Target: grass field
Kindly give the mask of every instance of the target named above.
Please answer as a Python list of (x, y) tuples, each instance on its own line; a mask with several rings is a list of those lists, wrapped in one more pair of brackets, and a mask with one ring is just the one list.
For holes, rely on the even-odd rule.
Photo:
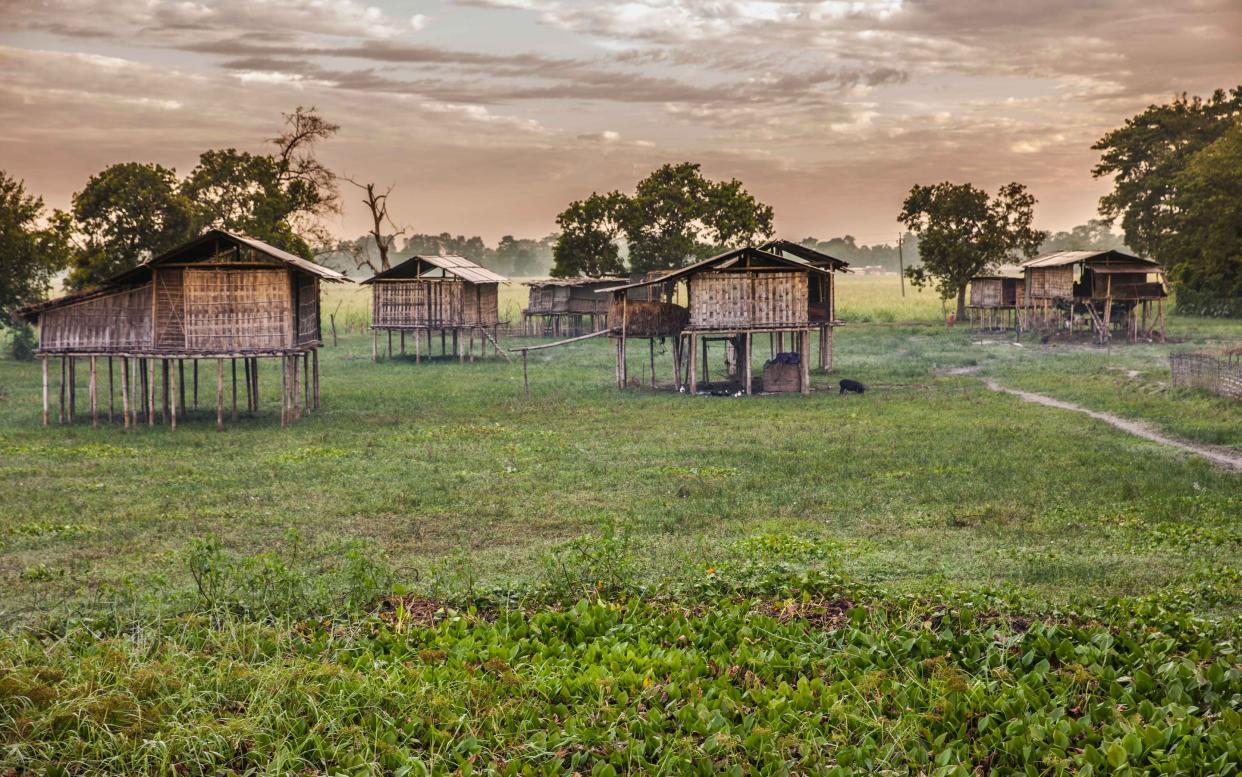
[[(1171, 317), (1176, 346), (1053, 347), (943, 327), (933, 295), (897, 296), (897, 278), (849, 278), (841, 285), (836, 374), (815, 376), (812, 397), (700, 398), (612, 387), (611, 348), (597, 340), (531, 354), (531, 400), (522, 399), (519, 364), (370, 361), (370, 337), (360, 331), (366, 292), (331, 292), (324, 311), (338, 310), (340, 346), (322, 351), (323, 411), (280, 432), (269, 366), (263, 414), (216, 431), (213, 409), (175, 431), (39, 427), (37, 366), (0, 360), (0, 623), (0, 768), (67, 773), (622, 773), (1014, 772), (1153, 770), (1226, 775), (1242, 758), (1242, 669), (1237, 652), (1242, 595), (1242, 477), (1072, 413), (1022, 403), (947, 369), (971, 366), (1002, 381), (1144, 421), (1175, 436), (1242, 450), (1242, 406), (1168, 385), (1168, 350), (1242, 338), (1240, 324)], [(866, 396), (841, 396), (831, 390), (840, 375), (872, 385)], [(661, 353), (656, 376), (667, 381), (669, 356)]]

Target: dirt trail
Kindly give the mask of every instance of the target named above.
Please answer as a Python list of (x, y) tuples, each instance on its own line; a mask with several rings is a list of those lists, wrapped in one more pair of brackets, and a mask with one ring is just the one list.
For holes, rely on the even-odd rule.
[(1180, 449), (1207, 459), (1220, 466), (1242, 473), (1242, 455), (1218, 447), (1187, 442), (1169, 437), (1155, 431), (1144, 423), (1126, 419), (1112, 414), (1089, 409), (1077, 404), (1057, 399), (1041, 394), (1005, 387), (992, 378), (981, 378), (990, 390), (1014, 395), (1025, 401), (1065, 410), (1081, 413), (1104, 422), (1138, 437), (1160, 444)]

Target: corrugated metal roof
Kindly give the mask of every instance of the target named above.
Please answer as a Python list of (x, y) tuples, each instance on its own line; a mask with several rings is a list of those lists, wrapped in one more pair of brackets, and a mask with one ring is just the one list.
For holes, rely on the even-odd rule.
[(410, 274), (411, 266), (422, 262), (472, 283), (508, 283), (509, 279), (458, 255), (415, 255), (383, 272), (379, 273), (363, 282), (369, 284), (377, 280), (390, 279), (395, 280), (413, 278), (417, 275)]
[(350, 282), (348, 277), (342, 273), (315, 263), (256, 239), (222, 230), (212, 230), (242, 243), (260, 252), (287, 263), (332, 282)]
[(1103, 259), (1127, 263), (1137, 263), (1152, 266), (1159, 268), (1159, 263), (1152, 260), (1136, 256), (1123, 251), (1113, 250), (1062, 251), (1046, 254), (1029, 259), (1018, 264), (1023, 268), (1054, 267), (1090, 262), (1097, 259)]
[(610, 292), (642, 287), (675, 280), (683, 276), (717, 265), (725, 265), (744, 257), (766, 259), (793, 266), (807, 271), (830, 276), (831, 271), (817, 266), (799, 257), (778, 255), (752, 247), (745, 247), (728, 251), (679, 269), (671, 271), (659, 277), (603, 289), (595, 290), (599, 293)]

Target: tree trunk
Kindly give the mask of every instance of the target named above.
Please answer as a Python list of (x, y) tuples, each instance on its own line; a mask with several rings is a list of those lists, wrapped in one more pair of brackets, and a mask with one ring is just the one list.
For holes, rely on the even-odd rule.
[(959, 321), (964, 320), (966, 315), (966, 286), (964, 285), (958, 289), (957, 296), (956, 316), (954, 320)]

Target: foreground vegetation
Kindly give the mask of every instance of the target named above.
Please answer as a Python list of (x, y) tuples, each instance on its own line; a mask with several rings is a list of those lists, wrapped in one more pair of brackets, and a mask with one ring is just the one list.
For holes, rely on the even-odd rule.
[[(1144, 420), (1174, 435), (1241, 449), (1242, 408), (1218, 398), (1168, 387), (1166, 352), (1238, 337), (1236, 324), (1170, 318), (1177, 346), (1043, 345), (937, 325), (939, 301), (884, 292), (881, 279), (854, 279), (860, 322), (839, 330), (836, 375), (816, 375), (812, 397), (702, 398), (612, 388), (609, 344), (594, 340), (530, 355), (531, 400), (522, 399), (520, 366), (506, 362), (370, 361), (370, 339), (343, 324), (339, 346), (322, 352), (324, 411), (276, 434), (275, 369), (263, 373), (264, 412), (214, 430), (214, 407), (176, 430), (38, 426), (37, 367), (0, 360), (0, 644), (0, 770), (60, 773), (351, 773), (498, 772), (986, 773), (1126, 770), (1228, 775), (1239, 761), (1242, 670), (1238, 660), (1242, 477), (1071, 413), (1026, 404), (982, 388), (977, 374)], [(831, 391), (839, 374), (872, 386), (862, 398)], [(667, 381), (669, 354), (658, 352), (657, 377)], [(900, 305), (925, 306), (911, 322)]]

